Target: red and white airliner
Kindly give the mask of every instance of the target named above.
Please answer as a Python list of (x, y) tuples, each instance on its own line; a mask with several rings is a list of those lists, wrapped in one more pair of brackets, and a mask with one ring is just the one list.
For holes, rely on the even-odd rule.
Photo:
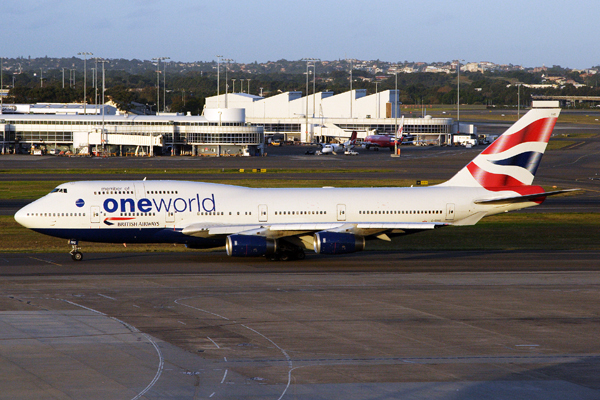
[(435, 229), (451, 225), (472, 225), (487, 216), (541, 204), (547, 196), (568, 191), (564, 190), (546, 192), (532, 182), (560, 111), (556, 106), (542, 107), (532, 109), (446, 183), (429, 187), (345, 188), (250, 188), (220, 184), (177, 181), (92, 181), (63, 183), (45, 196), (18, 211), (14, 217), (21, 225), (41, 233), (70, 240), (73, 260), (82, 260), (79, 241), (118, 243), (182, 243), (191, 248), (211, 248), (225, 245), (229, 256), (262, 256), (283, 260), (304, 258), (306, 248), (321, 254), (342, 254), (363, 250), (368, 240), (385, 240), (415, 232)]

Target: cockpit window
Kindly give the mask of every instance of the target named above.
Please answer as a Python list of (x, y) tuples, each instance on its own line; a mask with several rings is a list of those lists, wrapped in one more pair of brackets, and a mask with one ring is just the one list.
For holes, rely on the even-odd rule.
[(65, 188), (55, 188), (55, 189), (50, 192), (53, 193), (57, 193), (55, 192), (62, 193), (67, 193), (67, 189)]

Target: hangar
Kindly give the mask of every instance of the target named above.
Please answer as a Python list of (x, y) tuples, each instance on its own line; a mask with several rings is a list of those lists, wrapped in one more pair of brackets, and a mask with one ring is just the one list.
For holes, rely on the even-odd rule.
[[(308, 96), (302, 96), (302, 92), (296, 91), (282, 93), (271, 97), (264, 97), (243, 93), (229, 93), (206, 98), (206, 108), (215, 108), (219, 106), (242, 108), (246, 111), (246, 121), (254, 126), (262, 126), (266, 136), (275, 135), (282, 135), (288, 140), (296, 140), (304, 143), (317, 142), (329, 142), (333, 140), (349, 138), (353, 130), (358, 132), (358, 138), (364, 138), (372, 132), (391, 134), (395, 132), (400, 121), (400, 104), (397, 99), (398, 91), (388, 90), (369, 95), (365, 89), (358, 89), (338, 94), (329, 91), (316, 93)], [(450, 143), (455, 124), (453, 118), (434, 118), (426, 116), (422, 118), (405, 118), (403, 132), (417, 137), (420, 141), (434, 143), (440, 145)]]

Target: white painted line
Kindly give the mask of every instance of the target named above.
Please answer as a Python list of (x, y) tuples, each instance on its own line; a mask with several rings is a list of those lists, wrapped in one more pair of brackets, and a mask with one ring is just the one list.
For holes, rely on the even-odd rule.
[(29, 258), (39, 261), (45, 262), (51, 264), (59, 266), (62, 266), (62, 264), (60, 264), (50, 261), (33, 257), (30, 256)]
[(521, 345), (517, 345), (514, 347), (539, 347), (539, 345), (535, 344), (525, 344)]
[(210, 398), (212, 398), (216, 393), (217, 392), (213, 392), (209, 397)]
[(224, 356), (224, 361), (227, 362), (227, 358), (225, 357)]
[(292, 359), (285, 350), (278, 345), (272, 340), (261, 333), (241, 323), (241, 326), (259, 335), (271, 343), (280, 350), (287, 360), (289, 369), (288, 374), (288, 381), (286, 386), (283, 391), (278, 400), (281, 400), (285, 395), (291, 384), (291, 375), (294, 368), (293, 367)]
[(181, 321), (176, 321), (179, 323), (184, 325), (188, 325), (187, 324)]
[(159, 358), (159, 364), (155, 375), (152, 381), (148, 384), (146, 388), (136, 395), (132, 400), (138, 400), (156, 384), (162, 373), (164, 366), (164, 358), (160, 349), (155, 341), (148, 335), (138, 330), (138, 329), (131, 325), (114, 317), (111, 317), (106, 314), (88, 307), (81, 305), (71, 301), (62, 299), (66, 303), (82, 308), (99, 315), (105, 316), (123, 325), (133, 333), (138, 333), (145, 337), (153, 346), (155, 349)]
[(227, 369), (226, 369), (223, 377), (221, 382), (219, 383), (223, 384), (226, 378), (228, 371)]
[(229, 322), (229, 318), (227, 318), (221, 315), (202, 309), (195, 307), (182, 303), (180, 303), (181, 300), (185, 300), (195, 298), (193, 297), (187, 297), (189, 298), (184, 298), (175, 300), (174, 302), (177, 304), (199, 311), (216, 316), (225, 320), (228, 320)]
[(213, 340), (209, 337), (206, 338), (211, 341), (216, 347), (218, 349), (220, 349), (220, 346)]
[(98, 293), (99, 296), (109, 299), (117, 301), (116, 300), (118, 299), (109, 296)]

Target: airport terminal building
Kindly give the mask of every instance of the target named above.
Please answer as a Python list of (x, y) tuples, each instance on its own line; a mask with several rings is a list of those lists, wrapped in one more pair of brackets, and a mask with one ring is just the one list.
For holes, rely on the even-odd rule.
[(203, 116), (191, 116), (167, 114), (155, 116), (110, 114), (106, 115), (79, 115), (73, 112), (65, 113), (0, 114), (1, 153), (62, 154), (85, 155), (91, 154), (102, 155), (205, 155), (216, 156), (239, 155), (260, 155), (263, 151), (264, 136), (262, 127), (246, 125), (244, 109), (211, 110), (206, 109)]
[[(243, 93), (230, 93), (206, 98), (206, 108), (243, 108), (246, 112), (246, 121), (255, 126), (262, 126), (266, 136), (283, 136), (284, 140), (296, 140), (304, 143), (317, 142), (329, 142), (351, 137), (352, 131), (357, 131), (359, 139), (373, 133), (394, 134), (401, 121), (400, 104), (397, 99), (398, 93), (394, 90), (388, 90), (369, 95), (365, 89), (359, 89), (337, 94), (330, 92), (321, 92), (302, 97), (302, 92), (287, 92), (267, 98)], [(421, 142), (441, 145), (450, 143), (455, 123), (452, 118), (433, 118), (426, 116), (422, 118), (404, 118), (403, 132), (414, 136)]]

